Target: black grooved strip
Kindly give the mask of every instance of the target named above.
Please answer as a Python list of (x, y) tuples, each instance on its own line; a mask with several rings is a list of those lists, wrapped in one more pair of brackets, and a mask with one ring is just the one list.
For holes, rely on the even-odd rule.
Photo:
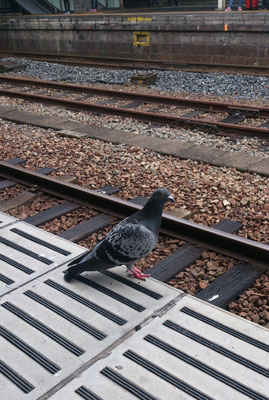
[(163, 325), (203, 345), (225, 356), (258, 373), (267, 377), (269, 377), (269, 370), (231, 351), (207, 339), (203, 338), (203, 337), (192, 332), (168, 320), (163, 323)]
[(29, 275), (33, 273), (35, 272), (31, 269), (21, 264), (16, 261), (9, 258), (1, 254), (0, 255), (0, 260), (1, 260), (10, 265), (16, 268)]
[(101, 273), (126, 285), (147, 295), (157, 300), (161, 299), (163, 296), (151, 290), (141, 286), (136, 283), (122, 277), (107, 270), (103, 270), (105, 271), (101, 271)]
[(64, 337), (60, 335), (56, 332), (41, 322), (31, 316), (30, 315), (13, 304), (9, 302), (2, 303), (2, 307), (3, 307), (27, 323), (47, 336), (56, 342), (75, 355), (79, 356), (86, 352), (81, 348), (74, 344)]
[(2, 326), (0, 324), (0, 335), (13, 345), (23, 352), (48, 371), (53, 374), (56, 374), (61, 368), (36, 350), (23, 341), (11, 332)]
[(49, 279), (43, 282), (71, 298), (75, 300), (96, 312), (111, 320), (119, 325), (124, 325), (127, 321), (113, 313), (83, 297), (53, 281)]
[(67, 256), (71, 254), (71, 253), (54, 245), (43, 240), (27, 233), (21, 230), (16, 228), (12, 228), (11, 231), (25, 238), (52, 250), (56, 252), (65, 256)]
[(84, 386), (82, 386), (75, 390), (75, 394), (76, 393), (82, 397), (83, 399), (88, 400), (102, 400), (101, 398), (92, 392)]
[(101, 373), (102, 374), (126, 390), (134, 395), (138, 398), (142, 400), (158, 400), (138, 386), (134, 384), (129, 380), (119, 374), (111, 369), (112, 368), (105, 367), (104, 369), (100, 371)]
[(54, 312), (63, 318), (64, 318), (81, 329), (85, 331), (93, 336), (97, 339), (99, 340), (103, 340), (107, 335), (106, 335), (92, 326), (88, 324), (84, 321), (80, 319), (58, 306), (41, 296), (29, 290), (23, 293), (30, 298), (35, 301)]
[(267, 400), (269, 399), (257, 392), (240, 383), (235, 380), (211, 367), (179, 350), (165, 342), (151, 335), (144, 336), (144, 340), (145, 340), (170, 354), (204, 373), (205, 373), (237, 391), (255, 400)]
[(139, 304), (134, 302), (123, 296), (103, 286), (93, 281), (82, 276), (76, 276), (76, 278), (75, 279), (109, 296), (135, 310), (139, 312), (141, 312), (145, 310), (145, 308)]
[(32, 391), (35, 387), (21, 376), (11, 368), (2, 361), (0, 359), (0, 372), (7, 378), (11, 381), (25, 393), (27, 394), (28, 393)]
[(10, 285), (14, 283), (15, 282), (11, 279), (0, 273), (0, 281), (4, 282), (5, 284)]
[(127, 350), (123, 355), (154, 374), (169, 383), (198, 400), (214, 400), (210, 397), (181, 380), (154, 364), (130, 350)]
[(10, 247), (27, 255), (45, 264), (49, 265), (53, 263), (53, 261), (41, 256), (36, 253), (8, 240), (2, 237), (0, 237), (0, 242)]
[(218, 329), (250, 344), (267, 352), (269, 352), (269, 346), (255, 339), (225, 325), (216, 321), (197, 312), (192, 310), (187, 307), (183, 307), (180, 311), (201, 321)]

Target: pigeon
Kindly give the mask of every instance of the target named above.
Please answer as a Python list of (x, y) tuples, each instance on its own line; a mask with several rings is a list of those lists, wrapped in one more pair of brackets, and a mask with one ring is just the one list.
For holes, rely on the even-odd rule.
[(144, 274), (137, 268), (133, 264), (144, 257), (153, 250), (157, 242), (160, 228), (163, 209), (166, 202), (169, 201), (175, 202), (167, 189), (163, 188), (154, 191), (149, 199), (143, 208), (134, 214), (124, 219), (115, 227), (90, 251), (86, 254), (74, 260), (68, 264), (69, 268), (65, 271), (64, 280), (69, 281), (75, 277), (85, 271), (96, 271), (108, 269), (121, 265), (125, 265), (130, 276), (134, 276), (139, 279), (143, 280), (151, 275)]

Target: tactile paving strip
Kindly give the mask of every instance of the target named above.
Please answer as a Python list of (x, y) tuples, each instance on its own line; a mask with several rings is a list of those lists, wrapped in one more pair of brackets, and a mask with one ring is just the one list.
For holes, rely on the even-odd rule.
[(24, 284), (64, 263), (83, 253), (87, 250), (72, 243), (33, 226), (19, 221), (0, 229), (0, 296)]
[(2, 212), (0, 212), (0, 229), (9, 224), (14, 222), (19, 221), (15, 218), (10, 216), (9, 215)]
[(242, 399), (266, 400), (269, 392), (269, 331), (265, 329), (206, 303), (188, 296), (184, 296), (164, 315), (153, 320), (146, 326), (112, 351), (108, 357), (98, 361), (90, 367), (79, 377), (75, 379), (50, 398), (54, 400), (74, 399), (99, 400), (139, 399), (148, 400), (181, 400), (185, 399), (212, 400)]
[(0, 310), (1, 355), (0, 393), (2, 398), (6, 400), (21, 399), (37, 399), (79, 368), (107, 349), (111, 345), (126, 335), (133, 334), (147, 318), (151, 317), (156, 312), (165, 309), (169, 303), (183, 295), (180, 291), (176, 290), (154, 280), (140, 281), (133, 278), (128, 278), (124, 267), (119, 267), (103, 273), (97, 272), (90, 272), (69, 283), (65, 282), (63, 278), (64, 265), (2, 297)]

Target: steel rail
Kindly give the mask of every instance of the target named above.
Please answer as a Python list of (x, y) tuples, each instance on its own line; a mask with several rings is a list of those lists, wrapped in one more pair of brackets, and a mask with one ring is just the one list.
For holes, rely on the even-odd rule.
[(166, 104), (178, 106), (184, 108), (193, 108), (205, 111), (227, 112), (228, 113), (240, 112), (265, 118), (269, 118), (269, 107), (246, 106), (236, 103), (215, 102), (204, 100), (199, 100), (169, 96), (163, 96), (151, 94), (137, 93), (133, 93), (110, 89), (71, 84), (38, 80), (26, 78), (5, 76), (6, 75), (0, 75), (0, 82), (13, 83), (20, 85), (25, 85), (64, 90), (71, 90), (75, 92), (81, 92), (98, 95), (126, 99), (162, 104)]
[[(250, 240), (189, 221), (164, 213), (162, 220), (161, 232), (177, 238), (181, 239), (235, 258), (240, 260), (244, 260), (262, 268), (269, 268), (269, 246), (261, 243)], [(79, 203), (103, 212), (123, 218), (127, 217), (141, 208), (139, 205), (91, 190), (74, 184), (66, 183), (56, 178), (48, 177), (36, 172), (30, 171), (16, 165), (11, 165), (6, 162), (0, 162), (0, 175), (4, 177), (29, 186), (35, 185), (45, 192)]]
[(30, 101), (34, 100), (43, 103), (53, 104), (55, 105), (67, 107), (73, 109), (86, 111), (104, 113), (102, 114), (117, 115), (132, 118), (142, 121), (153, 122), (161, 124), (169, 124), (173, 126), (184, 125), (204, 128), (207, 129), (212, 129), (216, 131), (216, 134), (219, 130), (224, 131), (228, 131), (228, 135), (236, 134), (253, 137), (256, 136), (263, 138), (267, 138), (269, 134), (269, 129), (265, 128), (249, 126), (243, 126), (215, 121), (210, 121), (201, 119), (187, 118), (149, 112), (138, 111), (130, 109), (111, 107), (94, 103), (90, 103), (79, 101), (69, 100), (61, 98), (55, 98), (51, 96), (39, 95), (0, 89), (0, 95), (17, 98), (25, 99)]

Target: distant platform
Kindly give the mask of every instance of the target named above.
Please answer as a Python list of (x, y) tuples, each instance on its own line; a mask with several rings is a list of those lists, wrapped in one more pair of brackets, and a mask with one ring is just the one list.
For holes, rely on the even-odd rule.
[(268, 36), (269, 13), (265, 11), (224, 12), (220, 11), (181, 11), (174, 8), (148, 9), (120, 10), (111, 12), (107, 11), (92, 13), (37, 16), (1, 17), (0, 30), (0, 54), (6, 54), (35, 55), (85, 57), (107, 60), (108, 63), (116, 60), (124, 65), (124, 61), (143, 64), (148, 62), (159, 63), (160, 67), (165, 69), (165, 65), (177, 64), (198, 64), (248, 68), (269, 68), (268, 49), (269, 42)]
[(35, 15), (19, 14), (6, 14), (0, 15), (0, 17), (32, 17), (49, 18), (60, 17), (58, 16), (69, 18), (73, 16), (83, 16), (90, 15), (94, 17), (98, 16), (107, 15), (142, 15), (152, 15), (161, 14), (168, 15), (180, 13), (220, 13), (224, 12), (228, 15), (230, 14), (237, 13), (242, 14), (243, 12), (252, 13), (265, 13), (269, 12), (269, 10), (258, 8), (260, 9), (248, 9), (243, 5), (243, 11), (238, 12), (237, 7), (237, 3), (235, 3), (232, 12), (227, 12), (223, 9), (217, 9), (216, 5), (208, 4), (210, 5), (199, 5), (195, 6), (191, 5), (180, 5), (177, 7), (147, 7), (143, 8), (105, 9), (105, 8), (97, 10), (97, 12), (93, 13), (89, 11), (87, 12), (72, 12), (69, 14), (64, 13), (50, 14)]

